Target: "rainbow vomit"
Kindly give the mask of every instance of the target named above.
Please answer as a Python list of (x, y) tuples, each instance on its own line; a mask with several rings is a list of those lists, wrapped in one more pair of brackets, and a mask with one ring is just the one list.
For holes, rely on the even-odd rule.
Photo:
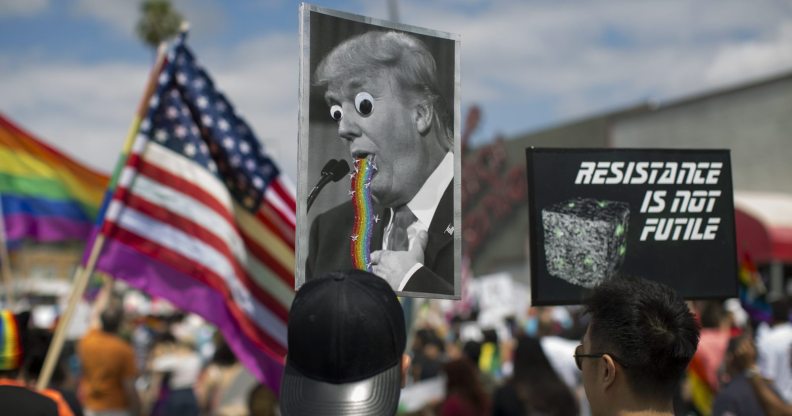
[(370, 250), (374, 224), (374, 212), (369, 185), (377, 169), (372, 157), (363, 159), (356, 159), (354, 163), (354, 170), (351, 176), (351, 186), (350, 193), (352, 198), (354, 213), (354, 223), (350, 240), (350, 251), (354, 268), (362, 270), (371, 271)]

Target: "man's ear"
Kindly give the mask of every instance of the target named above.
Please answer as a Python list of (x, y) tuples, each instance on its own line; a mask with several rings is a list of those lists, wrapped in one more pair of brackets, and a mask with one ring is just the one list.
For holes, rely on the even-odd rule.
[(406, 384), (407, 380), (407, 376), (408, 370), (411, 364), (411, 359), (409, 355), (405, 354), (403, 354), (401, 362), (401, 387), (404, 388)]
[(434, 117), (433, 108), (430, 102), (426, 101), (422, 101), (415, 105), (414, 115), (416, 127), (420, 135), (424, 135), (428, 132), (431, 127), (432, 121)]
[(609, 388), (615, 381), (616, 377), (616, 365), (612, 357), (606, 354), (601, 357), (602, 361), (602, 365), (600, 367), (600, 375), (603, 387), (605, 389)]

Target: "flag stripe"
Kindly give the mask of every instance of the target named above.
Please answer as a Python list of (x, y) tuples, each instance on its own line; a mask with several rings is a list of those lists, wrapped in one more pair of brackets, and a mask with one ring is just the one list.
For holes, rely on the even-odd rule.
[[(257, 301), (240, 279), (244, 278), (236, 273), (236, 265), (234, 261), (204, 242), (199, 240), (177, 228), (172, 223), (163, 223), (128, 206), (118, 208), (123, 211), (116, 223), (120, 227), (149, 240), (186, 258), (199, 265), (205, 266), (212, 274), (221, 278), (223, 283), (229, 290), (234, 300), (251, 312), (253, 317), (263, 328), (267, 328), (279, 334), (286, 331), (284, 323), (287, 319), (288, 313), (284, 308), (269, 309)], [(121, 204), (114, 200), (113, 204)]]
[(146, 168), (151, 168), (158, 179), (160, 175), (167, 175), (168, 180), (173, 180), (175, 184), (198, 184), (203, 192), (219, 203), (215, 205), (217, 212), (226, 212), (232, 208), (232, 201), (225, 186), (217, 177), (187, 158), (160, 145), (146, 140), (147, 145), (142, 155), (136, 154), (131, 155), (132, 160), (129, 165), (136, 166), (142, 163), (139, 168), (144, 173)]
[[(15, 194), (21, 196), (35, 197), (53, 200), (72, 200), (71, 194), (57, 180), (48, 178), (33, 178), (14, 176), (4, 173), (0, 173), (0, 194)], [(75, 201), (91, 216), (95, 216), (98, 208), (94, 205), (87, 205), (79, 201)]]
[(253, 257), (254, 257), (277, 277), (280, 282), (288, 287), (293, 287), (294, 283), (293, 282), (294, 277), (293, 268), (288, 269), (284, 267), (276, 260), (271, 256), (269, 252), (257, 244), (257, 242), (252, 239), (247, 231), (243, 227), (241, 230), (241, 236), (245, 244)]
[[(279, 299), (275, 298), (262, 288), (263, 284), (271, 286), (271, 282), (267, 282), (263, 276), (258, 280), (254, 280), (248, 272), (238, 265), (246, 263), (243, 244), (241, 238), (234, 229), (228, 230), (228, 235), (224, 237), (215, 233), (216, 229), (206, 222), (201, 222), (200, 215), (192, 215), (201, 210), (197, 209), (191, 211), (174, 211), (154, 200), (145, 200), (149, 195), (136, 185), (135, 194), (131, 194), (124, 189), (119, 190), (117, 194), (119, 199), (123, 200), (126, 206), (134, 209), (154, 219), (167, 224), (183, 232), (196, 238), (213, 248), (219, 253), (228, 258), (236, 274), (248, 290), (261, 302), (268, 308), (285, 321), (288, 315), (288, 309), (291, 301), (290, 297)], [(172, 201), (181, 198), (177, 193), (172, 192)], [(179, 215), (180, 212), (186, 213), (190, 217)]]
[(106, 184), (108, 178), (104, 175), (96, 171), (76, 162), (45, 143), (35, 138), (35, 136), (12, 123), (0, 113), (0, 147), (4, 147), (20, 151), (24, 151), (45, 160), (47, 165), (53, 168), (58, 167), (69, 173), (81, 179), (80, 185), (84, 184), (88, 186), (103, 188)]
[(97, 205), (107, 182), (107, 177), (103, 181), (95, 179), (96, 173), (92, 172), (84, 173), (84, 169), (75, 169), (74, 162), (66, 163), (62, 161), (58, 161), (42, 152), (29, 153), (29, 149), (23, 149), (4, 148), (0, 145), (0, 173), (28, 178), (34, 178), (53, 179), (59, 182), (63, 188), (67, 189), (70, 196), (84, 204), (91, 205)]
[[(283, 224), (287, 229), (286, 235), (293, 234), (296, 226), (292, 218), (282, 212), (282, 211), (265, 199), (264, 203), (260, 209), (260, 211), (269, 217), (273, 223), (278, 224)], [(291, 246), (293, 247), (293, 239), (286, 238), (286, 240), (292, 240)]]
[[(252, 215), (240, 208), (235, 211), (236, 218), (240, 228), (249, 239), (268, 253), (272, 253), (268, 258), (273, 258), (273, 269), (278, 270), (293, 270), (295, 262), (294, 252), (290, 250), (288, 246), (276, 238), (274, 233), (265, 227)], [(288, 278), (281, 273), (278, 274), (283, 277)]]
[[(179, 308), (199, 314), (217, 326), (225, 336), (226, 341), (240, 360), (259, 380), (276, 385), (281, 375), (282, 368), (278, 363), (282, 363), (282, 355), (275, 351), (279, 356), (272, 361), (252, 352), (261, 349), (258, 343), (244, 336), (238, 320), (230, 311), (229, 306), (222, 295), (209, 287), (202, 284), (190, 275), (158, 261), (154, 261), (146, 255), (117, 240), (108, 240), (97, 265), (97, 270), (114, 273), (116, 277), (128, 282), (133, 286), (153, 296), (165, 298)], [(163, 276), (168, 278), (152, 278), (152, 276)]]
[[(199, 282), (204, 284), (223, 295), (226, 300), (229, 310), (233, 313), (247, 333), (255, 338), (263, 346), (277, 347), (283, 349), (286, 344), (286, 328), (284, 323), (259, 306), (244, 290), (238, 283), (231, 286), (226, 286), (226, 279), (210, 266), (195, 260), (194, 256), (190, 257), (158, 241), (152, 241), (148, 236), (139, 234), (137, 229), (131, 229), (127, 227), (114, 227), (112, 234), (113, 238), (150, 257), (149, 261), (167, 264)], [(275, 353), (279, 352), (271, 349)]]
[[(148, 163), (144, 160), (140, 160), (137, 166), (137, 172), (131, 167), (126, 167), (123, 176), (129, 175), (133, 177), (137, 174), (155, 178), (159, 182), (173, 189), (178, 189), (185, 194), (214, 212), (219, 216), (223, 218), (229, 223), (233, 223), (233, 218), (230, 212), (232, 205), (229, 200), (227, 208), (224, 204), (227, 201), (218, 200), (210, 193), (205, 192), (207, 188), (194, 184), (187, 180), (171, 175), (167, 172), (152, 164)], [(138, 159), (134, 156), (129, 159)], [(120, 187), (128, 187), (124, 185)]]
[(273, 211), (275, 210), (266, 203), (264, 203), (256, 214), (256, 219), (262, 222), (266, 227), (270, 229), (293, 251), (295, 247), (295, 242), (294, 227), (282, 221), (280, 217)]
[[(159, 178), (150, 178), (143, 174), (137, 176), (135, 185), (131, 190), (131, 194), (146, 200), (151, 204), (158, 205), (162, 212), (160, 216), (163, 222), (168, 222), (169, 215), (188, 217), (197, 227), (199, 223), (201, 228), (195, 231), (209, 230), (226, 245), (230, 246), (235, 258), (241, 258), (244, 249), (234, 225), (225, 218), (192, 197), (164, 184)], [(122, 187), (115, 198), (131, 204), (124, 193), (130, 190)]]
[[(265, 192), (265, 202), (272, 206), (275, 211), (283, 218), (283, 220), (293, 226), (296, 224), (295, 216), (294, 215), (294, 211), (290, 211), (287, 203), (282, 200), (280, 194), (279, 196), (272, 186), (269, 186)], [(275, 182), (273, 180), (273, 185)]]
[(291, 194), (285, 187), (279, 178), (271, 182), (271, 187), (274, 191), (289, 209), (289, 212), (296, 212), (296, 203)]
[[(16, 241), (25, 238), (31, 238), (36, 241), (45, 242), (54, 242), (79, 238), (75, 236), (88, 236), (92, 228), (92, 224), (86, 222), (76, 221), (70, 219), (57, 216), (38, 216), (27, 214), (12, 214), (10, 215), (4, 215), (6, 238), (10, 241)], [(5, 196), (1, 199), (5, 200)]]
[(9, 194), (4, 194), (2, 199), (3, 203), (3, 214), (6, 216), (16, 214), (26, 214), (32, 217), (39, 217), (56, 216), (79, 222), (80, 221), (90, 223), (91, 219), (88, 216), (82, 209), (81, 205), (72, 200), (50, 200), (42, 198), (20, 196)]
[(279, 300), (282, 305), (289, 309), (294, 297), (293, 270), (290, 275), (290, 279), (285, 280), (277, 273), (270, 269), (268, 265), (260, 260), (252, 250), (250, 245), (248, 248), (251, 252), (247, 259), (245, 266), (249, 271), (252, 278)]

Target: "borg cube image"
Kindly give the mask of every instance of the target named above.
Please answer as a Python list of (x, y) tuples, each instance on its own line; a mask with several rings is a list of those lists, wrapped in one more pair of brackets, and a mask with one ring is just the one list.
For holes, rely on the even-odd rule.
[(589, 288), (595, 287), (618, 272), (625, 257), (627, 240), (627, 230), (629, 219), (629, 205), (623, 202), (582, 198), (574, 198), (543, 209), (541, 215), (544, 232), (544, 248), (547, 270), (553, 276), (573, 284)]

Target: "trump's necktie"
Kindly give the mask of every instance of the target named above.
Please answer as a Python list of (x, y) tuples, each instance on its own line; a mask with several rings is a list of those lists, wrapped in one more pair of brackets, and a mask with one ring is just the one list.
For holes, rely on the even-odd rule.
[(407, 234), (407, 228), (414, 223), (417, 219), (415, 216), (407, 206), (407, 204), (394, 209), (394, 218), (388, 238), (388, 249), (394, 251), (406, 251), (409, 247), (409, 242)]

